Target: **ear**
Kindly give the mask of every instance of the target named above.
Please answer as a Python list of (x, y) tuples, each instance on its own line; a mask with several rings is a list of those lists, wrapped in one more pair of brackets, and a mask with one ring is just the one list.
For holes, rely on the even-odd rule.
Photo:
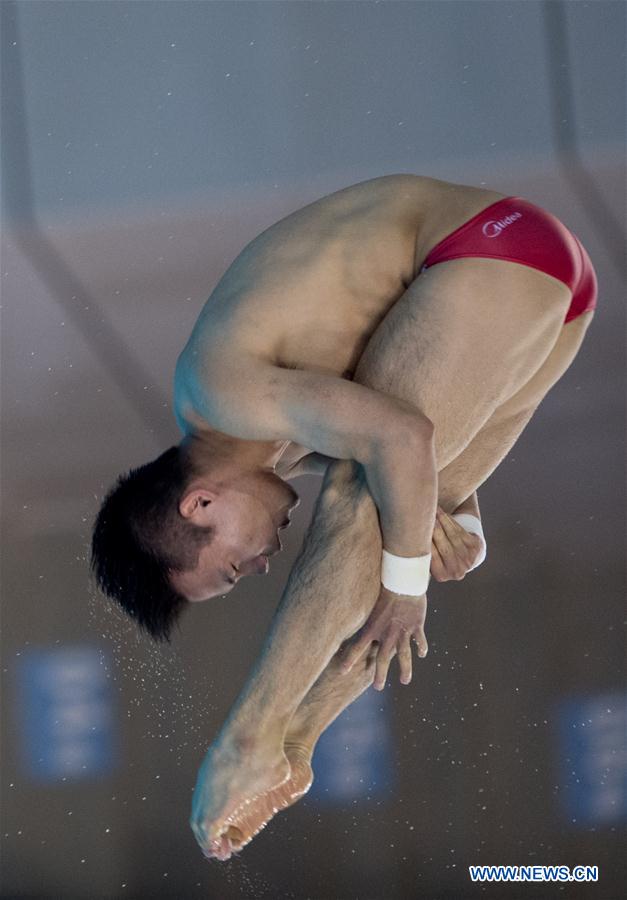
[(194, 488), (184, 495), (179, 504), (179, 512), (185, 518), (190, 520), (196, 524), (205, 524), (208, 512), (218, 496), (215, 492), (205, 488)]

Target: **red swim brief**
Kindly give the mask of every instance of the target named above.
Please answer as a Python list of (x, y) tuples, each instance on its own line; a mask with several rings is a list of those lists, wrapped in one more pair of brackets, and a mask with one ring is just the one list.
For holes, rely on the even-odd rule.
[(463, 257), (480, 257), (510, 260), (542, 271), (562, 281), (572, 292), (572, 300), (564, 321), (567, 322), (596, 306), (598, 287), (596, 274), (588, 254), (577, 237), (555, 216), (538, 206), (519, 197), (512, 196), (500, 200), (483, 210), (446, 237), (429, 252), (420, 272), (440, 262)]

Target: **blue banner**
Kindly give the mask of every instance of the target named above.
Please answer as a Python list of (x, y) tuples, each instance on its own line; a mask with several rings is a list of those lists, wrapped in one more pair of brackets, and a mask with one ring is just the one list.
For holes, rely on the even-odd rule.
[(320, 737), (313, 756), (314, 782), (306, 798), (320, 805), (340, 804), (354, 799), (379, 798), (391, 795), (396, 788), (395, 769), (393, 759), (393, 741), (388, 697), (389, 689), (379, 692), (370, 687), (338, 717)]
[(114, 727), (110, 684), (107, 678), (103, 652), (98, 648), (84, 645), (62, 646), (51, 648), (34, 648), (23, 651), (17, 661), (16, 698), (16, 715), (19, 723), (20, 747), (17, 755), (27, 775), (36, 780), (55, 781), (64, 779), (68, 781), (101, 775), (111, 771), (115, 763), (113, 731)]
[(627, 730), (627, 696), (618, 692), (571, 699), (560, 704), (558, 710), (559, 732), (559, 754), (561, 797), (563, 812), (573, 825), (612, 824), (627, 820), (627, 755), (625, 741)]

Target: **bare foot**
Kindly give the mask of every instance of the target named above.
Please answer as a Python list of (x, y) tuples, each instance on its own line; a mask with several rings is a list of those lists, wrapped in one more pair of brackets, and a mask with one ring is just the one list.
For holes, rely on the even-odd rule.
[(213, 743), (206, 754), (199, 770), (192, 800), (192, 811), (190, 825), (204, 854), (209, 857), (228, 858), (231, 851), (226, 832), (234, 816), (239, 810), (283, 784), (290, 778), (291, 772), (290, 764), (283, 750), (272, 751), (267, 747), (255, 747), (254, 751), (240, 742)]
[(240, 852), (266, 825), (275, 814), (292, 805), (308, 791), (313, 781), (313, 772), (310, 764), (312, 752), (300, 745), (291, 745), (286, 742), (284, 752), (289, 762), (291, 773), (287, 780), (277, 787), (241, 804), (224, 822), (225, 830), (222, 834), (220, 845), (212, 855), (221, 860), (229, 859), (232, 853)]

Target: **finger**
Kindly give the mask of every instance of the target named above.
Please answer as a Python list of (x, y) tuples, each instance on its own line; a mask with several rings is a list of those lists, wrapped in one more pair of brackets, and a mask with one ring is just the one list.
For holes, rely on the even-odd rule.
[(340, 671), (343, 675), (347, 673), (362, 655), (372, 642), (372, 639), (368, 633), (365, 633), (345, 654), (341, 664)]
[(460, 532), (458, 530), (465, 531), (461, 525), (446, 512), (442, 511), (437, 517), (440, 522), (444, 531), (448, 534), (454, 534)]
[(463, 536), (468, 533), (461, 525), (445, 513), (437, 517), (440, 524), (440, 530), (436, 533), (434, 530), (434, 534), (440, 539), (438, 545), (447, 546), (449, 555), (455, 552), (455, 548), (463, 544)]
[(469, 532), (458, 522), (450, 516), (444, 513), (443, 526), (450, 539), (452, 544), (456, 546), (458, 553), (463, 547), (466, 552), (474, 552), (475, 540), (477, 536)]
[(425, 633), (423, 628), (418, 628), (414, 633), (414, 639), (417, 645), (418, 649), (418, 653), (419, 657), (423, 658), (427, 655), (428, 651), (428, 645)]
[(442, 530), (434, 531), (434, 540), (441, 554), (448, 577), (447, 579), (461, 580), (465, 575), (477, 557), (475, 536), (466, 531), (461, 525), (449, 516), (444, 514), (448, 521)]
[(448, 547), (450, 547), (450, 542), (441, 526), (437, 524), (435, 525), (432, 537), (432, 542), (441, 554)]
[(400, 672), (400, 681), (404, 684), (410, 684), (412, 676), (412, 657), (410, 640), (410, 636), (407, 631), (402, 637), (399, 642), (398, 657)]
[(438, 564), (441, 565), (443, 564), (443, 559), (440, 550), (442, 538), (440, 531), (440, 536), (438, 536), (434, 533), (432, 540), (432, 547), (431, 551), (432, 555), (432, 562), (434, 558)]
[(438, 550), (443, 567), (447, 569), (450, 565), (456, 554), (450, 538), (441, 525), (437, 524), (433, 533), (433, 542)]
[(444, 532), (452, 544), (457, 546), (466, 545), (469, 534), (463, 526), (449, 515), (444, 512), (440, 519)]
[(436, 544), (432, 542), (432, 549), (431, 553), (432, 555), (430, 569), (431, 574), (438, 582), (446, 581), (447, 572), (438, 548)]
[(374, 686), (376, 690), (383, 690), (386, 681), (387, 675), (391, 661), (396, 652), (395, 641), (388, 641), (380, 648), (377, 656)]

